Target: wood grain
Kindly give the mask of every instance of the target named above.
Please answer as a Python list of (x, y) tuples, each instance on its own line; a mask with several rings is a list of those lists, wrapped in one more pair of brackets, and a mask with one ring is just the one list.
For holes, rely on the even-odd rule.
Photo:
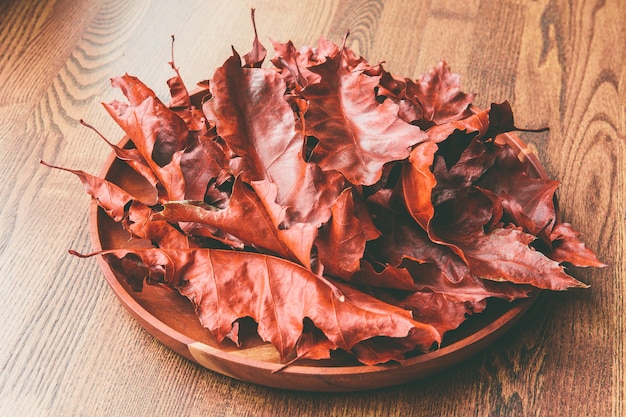
[[(299, 415), (366, 416), (626, 416), (625, 306), (626, 302), (626, 182), (626, 4), (620, 0), (452, 1), (351, 0), (238, 2), (190, 1), (175, 4), (161, 0), (128, 1), (12, 0), (0, 2), (0, 238), (0, 311), (5, 319), (0, 332), (0, 416), (154, 416), (266, 416)], [(511, 100), (519, 127), (551, 127), (547, 133), (520, 135), (535, 146), (549, 173), (562, 183), (559, 192), (562, 217), (573, 224), (609, 266), (599, 270), (575, 269), (574, 275), (592, 286), (587, 290), (545, 295), (513, 330), (489, 348), (452, 369), (422, 381), (377, 391), (334, 394), (296, 393), (247, 384), (207, 371), (174, 353), (150, 336), (121, 306), (104, 281), (96, 263), (67, 256), (67, 249), (89, 252), (88, 200), (75, 178), (40, 166), (38, 160), (97, 173), (110, 150), (78, 121), (85, 119), (113, 141), (123, 136), (99, 104), (121, 96), (109, 86), (109, 78), (128, 72), (138, 76), (166, 98), (171, 34), (176, 35), (175, 60), (188, 84), (205, 79), (229, 56), (231, 45), (241, 52), (249, 50), (253, 35), (248, 16), (254, 6), (262, 42), (293, 40), (296, 45), (314, 44), (321, 34), (338, 43), (349, 28), (348, 44), (373, 63), (383, 61), (393, 73), (414, 78), (444, 58), (461, 77), (465, 91), (478, 93), (477, 104), (483, 107), (493, 101)]]

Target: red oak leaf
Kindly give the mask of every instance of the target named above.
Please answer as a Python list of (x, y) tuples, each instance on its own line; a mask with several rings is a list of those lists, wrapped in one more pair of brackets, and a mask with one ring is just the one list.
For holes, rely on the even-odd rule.
[(570, 223), (560, 223), (554, 227), (550, 236), (552, 247), (548, 254), (548, 256), (558, 262), (566, 262), (579, 267), (603, 267), (607, 266), (597, 258), (594, 252), (589, 249), (580, 239), (580, 233), (574, 230)]
[(419, 288), (415, 285), (414, 278), (406, 268), (397, 268), (385, 263), (370, 259), (361, 261), (360, 270), (353, 274), (350, 279), (350, 282), (356, 285), (361, 285), (378, 288), (395, 289), (413, 292)]
[(125, 229), (127, 230), (135, 237), (146, 240), (156, 247), (171, 249), (186, 249), (197, 246), (183, 233), (168, 222), (164, 220), (154, 220), (152, 217), (153, 212), (151, 208), (133, 200), (128, 209), (128, 214), (122, 223)]
[(320, 75), (313, 72), (310, 68), (323, 63), (330, 57), (335, 57), (339, 54), (340, 50), (337, 45), (323, 37), (321, 37), (316, 48), (308, 47), (304, 47), (298, 50), (291, 41), (284, 43), (274, 41), (273, 46), (275, 50), (275, 55), (272, 61), (275, 67), (282, 70), (281, 73), (287, 84), (292, 90), (296, 86), (305, 87), (310, 84), (318, 83), (321, 79)]
[(362, 204), (354, 203), (352, 189), (346, 189), (339, 197), (332, 207), (332, 216), (330, 221), (322, 228), (315, 243), (318, 251), (319, 262), (323, 265), (325, 274), (347, 280), (360, 269), (360, 265), (367, 241), (379, 237), (380, 233), (373, 224)]
[(501, 149), (491, 168), (476, 184), (493, 192), (500, 199), (504, 212), (508, 217), (509, 222), (521, 227), (526, 232), (542, 238), (549, 243), (549, 236), (556, 222), (556, 215), (554, 201), (554, 195), (559, 185), (557, 181), (540, 179), (530, 176), (526, 164), (521, 162), (510, 147)]
[(465, 321), (469, 315), (482, 312), (486, 306), (486, 301), (476, 302), (471, 304), (463, 301), (454, 301), (440, 293), (425, 291), (406, 292), (394, 294), (387, 292), (377, 291), (376, 295), (378, 298), (412, 312), (415, 319), (431, 325), (436, 328), (439, 333), (444, 334), (459, 327)]
[(556, 290), (564, 290), (568, 288), (584, 288), (589, 287), (567, 274), (559, 263), (550, 259), (540, 252), (530, 247), (530, 243), (535, 240), (534, 236), (515, 229), (496, 229), (490, 233), (472, 236), (470, 240), (455, 243), (461, 247), (468, 261), (470, 269), (473, 274), (482, 278), (501, 282), (506, 281), (518, 284), (529, 284), (541, 289)]
[(445, 61), (440, 61), (428, 74), (424, 74), (414, 83), (408, 82), (405, 95), (410, 98), (415, 98), (417, 102), (421, 105), (424, 119), (438, 125), (469, 116), (468, 108), (475, 95), (463, 93), (460, 88), (460, 75), (452, 73)]
[(134, 77), (126, 75), (112, 80), (112, 85), (120, 87), (129, 100), (130, 105), (116, 101), (104, 105), (105, 108), (131, 139), (143, 158), (159, 180), (159, 184), (165, 189), (167, 197), (172, 200), (184, 199), (184, 182), (179, 163), (180, 153), (184, 150), (188, 135), (188, 127), (184, 120), (167, 107), (142, 83)]
[(216, 181), (227, 168), (229, 163), (228, 159), (223, 149), (218, 143), (216, 139), (205, 135), (201, 136), (194, 135), (189, 138), (187, 146), (180, 159), (180, 168), (183, 174), (183, 178), (185, 185), (184, 199), (189, 200), (193, 200), (204, 201), (211, 182)]
[(74, 170), (56, 166), (40, 161), (42, 164), (52, 168), (58, 169), (72, 173), (79, 177), (84, 187), (85, 191), (93, 197), (101, 208), (112, 218), (116, 221), (122, 221), (127, 214), (126, 205), (133, 201), (139, 201), (146, 205), (155, 205), (158, 201), (155, 194), (135, 197), (120, 187), (108, 181), (85, 172), (81, 170)]
[[(457, 247), (440, 239), (432, 229), (430, 224), (435, 212), (434, 205), (439, 204), (441, 199), (449, 198), (460, 189), (466, 189), (482, 171), (475, 172), (477, 168), (469, 169), (471, 161), (476, 160), (476, 156), (470, 151), (464, 150), (463, 146), (474, 137), (481, 137), (486, 134), (489, 126), (488, 112), (483, 111), (458, 121), (454, 121), (433, 127), (426, 132), (429, 140), (415, 147), (412, 151), (407, 163), (403, 164), (402, 179), (402, 193), (407, 210), (422, 228), (428, 232), (430, 239), (437, 243), (447, 244), (464, 260), (464, 255)], [(475, 147), (481, 148), (473, 152), (479, 152), (483, 151), (481, 142), (477, 141)], [(450, 170), (443, 170), (444, 161)], [(438, 153), (438, 163), (435, 167), (435, 157)], [(485, 161), (484, 165), (489, 166), (489, 161)], [(452, 176), (453, 180), (444, 181)], [(435, 177), (435, 169), (438, 174), (438, 178)], [(464, 154), (464, 160), (460, 160)], [(454, 164), (454, 168), (449, 167)]]
[(163, 211), (155, 214), (154, 218), (171, 222), (187, 222), (206, 225), (233, 236), (250, 246), (296, 261), (309, 268), (311, 264), (311, 250), (317, 234), (317, 227), (303, 223), (296, 224), (289, 228), (280, 228), (284, 211), (280, 206), (275, 203), (276, 193), (276, 187), (265, 181), (257, 181), (247, 185), (239, 176), (234, 183), (228, 207), (224, 209), (216, 209), (212, 207), (180, 202), (165, 203)]
[[(405, 345), (405, 352), (416, 349), (427, 351), (432, 345), (440, 342), (440, 335), (433, 327), (413, 320), (409, 312), (381, 301), (344, 284), (333, 283), (292, 262), (263, 254), (206, 249), (186, 250), (139, 249), (106, 251), (101, 253), (121, 259), (129, 255), (140, 258), (144, 266), (125, 271), (125, 277), (137, 281), (147, 277), (148, 282), (164, 284), (177, 289), (193, 303), (202, 324), (211, 331), (219, 343), (226, 338), (237, 338), (232, 334), (234, 321), (248, 316), (257, 322), (259, 337), (274, 344), (283, 360), (292, 352), (301, 336), (306, 317), (318, 328), (334, 346), (349, 352), (358, 344), (373, 338), (392, 338)], [(370, 356), (364, 355), (364, 363), (373, 364)], [(134, 273), (141, 276), (130, 276)]]
[(412, 146), (425, 140), (426, 136), (419, 128), (406, 123), (398, 118), (398, 106), (389, 100), (379, 103), (376, 99), (375, 88), (380, 77), (367, 75), (363, 71), (365, 65), (355, 68), (350, 68), (350, 62), (343, 50), (336, 56), (327, 58), (325, 62), (309, 69), (321, 76), (321, 82), (307, 86), (302, 91), (302, 96), (308, 100), (308, 110), (304, 116), (304, 135), (315, 137), (319, 142), (312, 151), (310, 161), (319, 165), (322, 170), (339, 170), (353, 185), (372, 185), (380, 179), (385, 164), (407, 158)]
[(430, 127), (465, 118), (471, 114), (469, 107), (474, 97), (473, 93), (468, 95), (460, 90), (460, 75), (452, 73), (445, 61), (441, 61), (427, 74), (422, 75), (418, 80), (400, 79), (383, 70), (379, 94), (391, 98), (399, 104), (402, 119), (426, 129)]
[(255, 15), (255, 9), (251, 9), (251, 18), (253, 26), (254, 32), (254, 40), (252, 50), (243, 57), (246, 63), (246, 67), (255, 68), (260, 68), (262, 64), (265, 59), (267, 51), (266, 49), (259, 40), (256, 26)]
[[(432, 242), (424, 230), (418, 226), (398, 216), (388, 216), (384, 220), (380, 220), (377, 224), (383, 234), (381, 238), (370, 243), (367, 250), (371, 253), (375, 253), (380, 257), (380, 261), (388, 264), (386, 270), (406, 271), (411, 276), (414, 290), (433, 292), (441, 294), (451, 301), (460, 302), (478, 303), (487, 298), (495, 297), (510, 300), (527, 297), (529, 293), (529, 288), (507, 283), (494, 283), (480, 279), (480, 275), (475, 275), (469, 266), (448, 246)], [(403, 287), (394, 287), (399, 289)]]
[(121, 147), (112, 143), (107, 139), (96, 129), (92, 126), (81, 120), (81, 124), (89, 128), (98, 134), (100, 138), (104, 140), (111, 148), (119, 160), (123, 161), (144, 178), (146, 179), (149, 184), (153, 186), (156, 194), (156, 187), (158, 183), (158, 179), (140, 152), (135, 148), (131, 148)]
[(428, 140), (418, 145), (412, 150), (407, 163), (403, 164), (402, 177), (402, 186), (404, 201), (408, 211), (411, 215), (424, 230), (429, 230), (429, 225), (430, 221), (434, 215), (434, 208), (432, 200), (432, 190), (436, 186), (437, 181), (431, 169), (434, 160), (434, 156), (438, 149), (436, 142)]
[(232, 151), (238, 156), (235, 174), (241, 173), (247, 181), (267, 180), (277, 185), (277, 202), (288, 209), (285, 225), (306, 221), (319, 226), (330, 218), (330, 207), (344, 187), (343, 181), (338, 172), (323, 173), (316, 165), (305, 162), (302, 156), (304, 141), (301, 133), (296, 131), (293, 111), (284, 98), (285, 85), (278, 72), (259, 68), (242, 68), (239, 57), (236, 53), (217, 70), (211, 83), (212, 97), (203, 107), (208, 119), (215, 121), (218, 133)]

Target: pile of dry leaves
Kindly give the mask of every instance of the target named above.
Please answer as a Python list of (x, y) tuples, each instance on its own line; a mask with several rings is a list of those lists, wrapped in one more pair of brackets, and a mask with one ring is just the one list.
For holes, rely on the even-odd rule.
[(111, 81), (128, 99), (105, 104), (105, 108), (131, 139), (133, 148), (113, 147), (117, 155), (145, 179), (151, 192), (139, 195), (84, 172), (74, 171), (105, 212), (123, 225), (133, 238), (148, 241), (150, 248), (115, 249), (100, 253), (139, 291), (144, 282), (173, 288), (191, 300), (202, 324), (220, 341), (228, 338), (239, 344), (239, 324), (245, 317), (256, 321), (258, 336), (274, 345), (285, 362), (300, 358), (322, 359), (338, 349), (351, 353), (364, 365), (403, 360), (407, 352), (427, 351), (437, 346), (445, 332), (456, 328), (471, 314), (482, 312), (489, 297), (511, 300), (531, 295), (536, 289), (558, 290), (586, 286), (566, 273), (562, 265), (603, 266), (569, 223), (558, 223), (553, 199), (558, 182), (540, 178), (498, 135), (515, 129), (509, 103), (493, 104), (487, 111), (472, 111), (472, 96), (461, 91), (458, 77), (443, 62), (417, 80), (400, 78), (354, 54), (350, 49), (321, 38), (316, 47), (295, 48), (291, 42), (274, 44), (273, 65), (264, 65), (266, 51), (256, 35), (252, 50), (242, 58), (235, 51), (207, 82), (198, 83), (204, 96), (201, 108), (191, 105), (190, 95), (172, 61), (176, 75), (168, 81), (173, 99), (167, 106), (139, 79), (127, 74)]

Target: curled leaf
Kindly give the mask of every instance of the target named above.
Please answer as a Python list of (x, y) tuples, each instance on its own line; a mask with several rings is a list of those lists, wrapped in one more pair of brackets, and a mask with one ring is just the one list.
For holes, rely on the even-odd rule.
[[(242, 317), (250, 317), (258, 323), (258, 332), (262, 339), (271, 342), (279, 351), (281, 358), (285, 358), (293, 351), (302, 334), (306, 317), (331, 343), (316, 344), (318, 349), (334, 347), (349, 351), (359, 344), (373, 338), (394, 339), (403, 345), (405, 352), (416, 349), (427, 351), (432, 345), (440, 342), (441, 337), (434, 327), (413, 320), (409, 312), (381, 301), (345, 284), (333, 283), (289, 261), (261, 254), (208, 249), (182, 250), (143, 249), (129, 250), (102, 251), (100, 254), (123, 259), (128, 256), (140, 257), (142, 265), (124, 271), (126, 278), (136, 282), (145, 278), (152, 282), (176, 288), (192, 302), (202, 324), (211, 331), (219, 342), (232, 337), (233, 323)], [(379, 362), (363, 355), (364, 363)]]

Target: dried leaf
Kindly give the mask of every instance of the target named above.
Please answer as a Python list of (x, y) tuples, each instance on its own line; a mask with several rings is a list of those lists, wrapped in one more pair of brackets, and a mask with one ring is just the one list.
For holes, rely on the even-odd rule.
[(310, 161), (317, 164), (324, 170), (338, 170), (354, 185), (371, 185), (380, 179), (384, 164), (407, 158), (412, 146), (425, 140), (426, 136), (419, 128), (406, 123), (398, 118), (398, 106), (387, 99), (381, 104), (376, 100), (375, 89), (380, 77), (366, 75), (363, 71), (364, 67), (351, 68), (346, 53), (342, 52), (333, 57), (327, 57), (326, 61), (309, 69), (320, 76), (320, 82), (306, 87), (302, 92), (302, 96), (309, 101), (308, 110), (305, 114), (304, 135), (315, 137), (319, 142), (313, 150)]
[(164, 204), (164, 210), (155, 214), (154, 219), (165, 220), (173, 223), (180, 222), (190, 222), (210, 226), (235, 237), (252, 247), (278, 255), (290, 260), (297, 261), (309, 268), (311, 263), (311, 249), (317, 233), (317, 228), (308, 224), (298, 224), (286, 229), (280, 227), (283, 211), (280, 206), (275, 203), (276, 187), (269, 183), (260, 181), (249, 184), (244, 183), (240, 176), (235, 181), (228, 208), (217, 210), (211, 207), (198, 204), (179, 202), (172, 202)]
[[(302, 335), (306, 317), (337, 347), (349, 352), (358, 344), (374, 337), (399, 339), (405, 346), (405, 351), (417, 349), (427, 351), (432, 345), (440, 342), (440, 335), (433, 327), (413, 320), (407, 311), (380, 301), (344, 284), (333, 283), (289, 261), (261, 254), (207, 249), (185, 250), (140, 249), (106, 251), (101, 254), (122, 259), (130, 255), (141, 259), (141, 267), (124, 270), (126, 278), (136, 282), (144, 278), (151, 282), (176, 288), (193, 303), (202, 324), (210, 330), (219, 342), (232, 335), (233, 323), (242, 317), (250, 317), (258, 323), (258, 335), (275, 346), (284, 360), (291, 353)], [(371, 363), (366, 355), (362, 361)], [(140, 274), (135, 276), (126, 275), (132, 273)]]

